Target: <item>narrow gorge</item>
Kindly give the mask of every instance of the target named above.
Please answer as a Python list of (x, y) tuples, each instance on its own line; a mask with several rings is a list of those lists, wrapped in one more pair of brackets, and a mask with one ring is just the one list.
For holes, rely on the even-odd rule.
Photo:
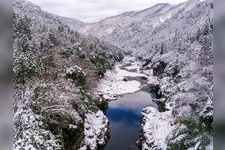
[(45, 11), (40, 7), (26, 0), (13, 0), (13, 117), (13, 127), (14, 139), (13, 150), (116, 150), (213, 150), (213, 44), (213, 14), (213, 0), (191, 0), (175, 5), (164, 3), (160, 3), (143, 10), (125, 12), (94, 23), (85, 23), (78, 20), (55, 15)]

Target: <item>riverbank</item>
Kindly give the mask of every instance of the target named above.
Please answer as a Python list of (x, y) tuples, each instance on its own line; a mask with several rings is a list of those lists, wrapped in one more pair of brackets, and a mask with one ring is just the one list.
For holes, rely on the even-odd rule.
[[(115, 100), (120, 96), (128, 94), (137, 92), (141, 90), (144, 90), (150, 93), (150, 88), (158, 84), (159, 82), (152, 74), (152, 69), (146, 70), (142, 70), (142, 62), (137, 61), (135, 58), (131, 58), (127, 57), (120, 63), (116, 64), (113, 70), (108, 70), (105, 75), (105, 78), (102, 79), (95, 90), (95, 94), (99, 96), (99, 94), (102, 100), (109, 101)], [(140, 131), (139, 135), (137, 138), (138, 142), (138, 146), (143, 149), (148, 149), (151, 147), (156, 147), (164, 149), (166, 148), (166, 140), (167, 136), (171, 133), (174, 128), (174, 118), (172, 114), (172, 110), (173, 104), (171, 103), (165, 104), (165, 109), (168, 110), (164, 112), (160, 112), (160, 110), (149, 102), (149, 104), (142, 108), (143, 110), (139, 112), (142, 117), (139, 123), (140, 127)], [(156, 93), (160, 91), (155, 91)], [(140, 137), (139, 141), (138, 137)]]
[[(147, 78), (146, 74), (140, 73), (140, 63), (134, 60), (136, 59), (132, 58), (125, 58), (122, 63), (118, 63), (115, 65), (113, 70), (107, 70), (107, 73), (106, 71), (105, 76), (100, 82), (95, 90), (96, 95), (102, 95), (103, 98), (107, 100), (114, 100), (119, 96), (121, 96), (125, 94), (132, 93), (136, 92), (140, 90), (142, 85), (137, 79), (143, 78)], [(137, 80), (127, 79), (129, 78), (134, 78)]]

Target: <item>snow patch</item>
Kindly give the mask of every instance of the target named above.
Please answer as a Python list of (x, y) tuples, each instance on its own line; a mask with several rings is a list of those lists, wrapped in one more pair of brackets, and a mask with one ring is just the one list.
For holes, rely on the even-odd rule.
[(97, 149), (97, 145), (105, 145), (107, 140), (108, 140), (108, 126), (109, 122), (105, 115), (104, 115), (102, 111), (99, 110), (97, 113), (92, 113), (86, 114), (85, 123), (84, 125), (85, 143), (86, 146), (85, 146), (79, 149), (81, 150), (86, 149), (84, 148), (88, 147), (92, 150), (93, 150)]
[(142, 149), (150, 149), (155, 150), (162, 149), (166, 149), (166, 139), (168, 135), (170, 135), (175, 128), (174, 124), (174, 120), (172, 116), (172, 111), (160, 112), (154, 107), (148, 107), (144, 109), (143, 108), (142, 115), (142, 139), (146, 139), (145, 140), (141, 140)]
[(106, 28), (106, 33), (109, 34), (113, 33), (113, 29), (111, 28), (107, 29)]
[(104, 79), (101, 80), (96, 89), (96, 94), (99, 95), (103, 95), (104, 98), (109, 100), (116, 99), (117, 96), (125, 94), (132, 93), (139, 91), (141, 87), (141, 83), (140, 82), (135, 80), (127, 81), (124, 79), (127, 77), (143, 77), (147, 78), (147, 76), (145, 74), (139, 73), (139, 68), (141, 67), (136, 64), (130, 66), (124, 67), (127, 69), (137, 69), (138, 72), (130, 72), (126, 70), (121, 69), (121, 65), (117, 64), (114, 68), (113, 70), (108, 70), (105, 74), (105, 75)]

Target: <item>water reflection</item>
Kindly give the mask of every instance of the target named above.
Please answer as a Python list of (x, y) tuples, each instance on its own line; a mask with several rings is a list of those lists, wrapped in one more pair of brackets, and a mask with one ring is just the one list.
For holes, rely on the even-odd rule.
[(139, 120), (140, 118), (140, 114), (138, 114), (131, 110), (124, 110), (121, 108), (109, 108), (109, 110), (107, 112), (108, 119), (111, 121), (120, 122), (127, 123), (129, 126), (129, 124), (133, 124), (134, 122)]
[(140, 128), (141, 118), (141, 113), (142, 109), (150, 105), (152, 105), (151, 98), (150, 94), (146, 92), (140, 91), (140, 92), (129, 94), (119, 98), (115, 101), (110, 102), (106, 111), (106, 114), (109, 119), (110, 123), (110, 131), (111, 135), (110, 139), (105, 148), (105, 150), (138, 150), (138, 147), (134, 143), (138, 140)]

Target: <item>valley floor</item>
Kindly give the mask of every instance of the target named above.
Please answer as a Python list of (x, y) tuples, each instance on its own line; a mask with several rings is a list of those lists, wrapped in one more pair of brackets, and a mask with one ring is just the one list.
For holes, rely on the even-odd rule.
[[(96, 94), (101, 96), (103, 100), (107, 100), (109, 101), (117, 99), (117, 97), (130, 93), (134, 93), (141, 90), (145, 89), (145, 87), (152, 84), (155, 84), (159, 81), (151, 75), (151, 70), (142, 71), (141, 68), (142, 63), (134, 59), (136, 58), (127, 57), (120, 63), (116, 64), (113, 70), (108, 70), (105, 75), (105, 78), (101, 80), (98, 86), (95, 91)], [(139, 145), (144, 149), (150, 149), (150, 147), (155, 147), (155, 149), (159, 148), (166, 149), (166, 137), (171, 133), (174, 128), (174, 119), (172, 115), (172, 108), (173, 104), (171, 103), (166, 105), (167, 111), (165, 112), (160, 112), (154, 104), (152, 107), (150, 103), (148, 107), (143, 109), (140, 115), (142, 115), (141, 128), (140, 138)]]

